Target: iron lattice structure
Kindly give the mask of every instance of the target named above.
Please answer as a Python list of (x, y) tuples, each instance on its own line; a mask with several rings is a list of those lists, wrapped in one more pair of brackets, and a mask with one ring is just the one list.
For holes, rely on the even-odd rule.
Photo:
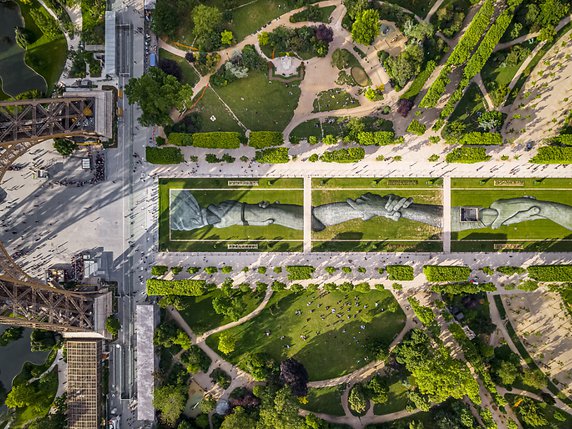
[(62, 137), (95, 135), (95, 121), (94, 117), (95, 107), (95, 98), (66, 97), (64, 98), (56, 98), (0, 102), (0, 144), (12, 144), (20, 142), (30, 142)]

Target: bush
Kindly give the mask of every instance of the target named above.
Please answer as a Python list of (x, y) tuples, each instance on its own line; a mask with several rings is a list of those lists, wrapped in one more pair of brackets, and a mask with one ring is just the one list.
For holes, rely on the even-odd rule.
[(165, 280), (152, 278), (147, 280), (146, 284), (147, 288), (147, 295), (171, 295), (194, 296), (200, 296), (207, 292), (207, 285), (205, 280), (193, 280), (189, 279), (179, 280)]
[(436, 62), (430, 59), (426, 64), (422, 71), (417, 75), (407, 90), (402, 96), (403, 99), (413, 99), (423, 88), (423, 87), (437, 66)]
[(226, 389), (230, 386), (231, 382), (232, 379), (230, 375), (220, 368), (216, 368), (211, 372), (210, 377), (212, 381), (220, 386), (221, 388)]
[(471, 163), (484, 162), (490, 160), (491, 156), (487, 155), (484, 147), (467, 146), (463, 146), (455, 149), (446, 155), (446, 161), (450, 163)]
[(374, 145), (378, 146), (382, 146), (401, 143), (401, 141), (395, 138), (395, 133), (392, 131), (381, 131), (367, 132), (359, 132), (357, 136), (356, 142), (361, 145), (366, 146)]
[(420, 123), (417, 119), (413, 119), (409, 125), (407, 129), (407, 131), (413, 134), (418, 135), (423, 135), (426, 131), (426, 125)]
[[(193, 144), (193, 136), (192, 134), (172, 132), (173, 133), (169, 133), (168, 138), (168, 143), (172, 145), (179, 146), (192, 146)], [(159, 143), (158, 146), (160, 146)]]
[(481, 292), (491, 292), (496, 291), (496, 286), (492, 283), (478, 283), (464, 282), (462, 283), (442, 284), (436, 285), (432, 285), (431, 289), (433, 292), (452, 295), (469, 294), (475, 294)]
[(542, 282), (572, 282), (572, 265), (537, 265), (528, 267), (528, 275), (533, 279)]
[(184, 160), (183, 156), (179, 148), (171, 147), (165, 147), (163, 148), (146, 146), (146, 158), (147, 162), (154, 164), (177, 164), (183, 162)]
[(471, 269), (467, 266), (448, 266), (428, 265), (423, 266), (423, 271), (428, 281), (433, 282), (446, 282), (457, 281), (464, 282), (468, 279), (471, 274)]
[(272, 164), (281, 163), (286, 163), (290, 160), (287, 148), (281, 147), (271, 148), (256, 151), (254, 160), (260, 163), (268, 163)]
[(527, 270), (521, 267), (511, 266), (505, 266), (503, 267), (498, 267), (497, 266), (496, 271), (502, 274), (509, 276), (515, 274), (524, 274)]
[(320, 156), (320, 160), (324, 162), (333, 162), (344, 163), (357, 162), (361, 160), (365, 157), (365, 149), (361, 148), (346, 148), (330, 151), (325, 152)]
[(211, 363), (211, 360), (205, 352), (196, 345), (192, 345), (188, 350), (183, 353), (180, 357), (181, 362), (185, 367), (189, 373), (193, 374), (199, 372), (204, 372), (206, 373)]
[(70, 156), (76, 149), (77, 151), (78, 145), (74, 141), (67, 139), (56, 138), (53, 144), (54, 148), (57, 152), (63, 156)]
[(165, 275), (168, 271), (168, 267), (163, 265), (154, 265), (151, 269), (151, 275), (156, 276), (161, 276)]
[(430, 307), (424, 306), (420, 304), (418, 300), (414, 297), (409, 297), (408, 300), (409, 303), (416, 316), (423, 325), (428, 326), (435, 322), (435, 315)]
[[(195, 147), (207, 148), (236, 149), (240, 147), (241, 139), (240, 133), (236, 132), (206, 132), (202, 133), (187, 134), (183, 133), (169, 133), (169, 143), (177, 145), (179, 141), (183, 141), (183, 145), (191, 145)], [(175, 137), (175, 143), (173, 140)]]
[(543, 146), (539, 148), (537, 153), (530, 161), (531, 163), (544, 164), (572, 164), (572, 147), (558, 146)]
[(388, 265), (386, 268), (388, 275), (389, 280), (409, 281), (414, 279), (414, 272), (413, 267), (406, 265)]
[(490, 132), (471, 132), (463, 135), (459, 140), (459, 144), (472, 145), (503, 145), (502, 137), (500, 133)]
[(252, 147), (260, 149), (276, 146), (280, 146), (284, 144), (283, 136), (281, 132), (273, 131), (251, 131), (248, 144)]
[(301, 280), (311, 279), (316, 269), (312, 266), (304, 265), (294, 266), (296, 265), (290, 265), (285, 268), (288, 273), (288, 279), (292, 281)]

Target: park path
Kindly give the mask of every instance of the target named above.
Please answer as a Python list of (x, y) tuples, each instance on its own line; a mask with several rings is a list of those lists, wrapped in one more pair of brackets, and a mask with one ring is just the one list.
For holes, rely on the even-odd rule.
[[(513, 387), (511, 390), (506, 390), (508, 389), (501, 387), (496, 388), (500, 393), (504, 395), (508, 393), (517, 395), (526, 396), (544, 403), (546, 401), (539, 395), (532, 392), (526, 390)], [(572, 415), (572, 408), (564, 403), (557, 397), (552, 398), (557, 402), (553, 405), (560, 409), (560, 410)]]
[(480, 72), (475, 76), (473, 81), (476, 83), (480, 90), (483, 95), (486, 104), (485, 108), (488, 110), (492, 110), (494, 108), (494, 104), (485, 86)]
[(440, 7), (444, 1), (445, 0), (438, 0), (431, 8), (428, 13), (426, 17), (424, 19), (425, 22), (430, 22), (430, 21), (432, 17)]
[(200, 343), (206, 341), (207, 338), (212, 335), (232, 328), (236, 326), (240, 325), (252, 319), (262, 312), (266, 306), (268, 302), (272, 296), (273, 292), (272, 288), (269, 287), (261, 303), (250, 313), (235, 321), (218, 327), (208, 331), (200, 335), (195, 337), (194, 343)]
[(360, 416), (335, 416), (323, 413), (319, 413), (311, 412), (306, 410), (300, 409), (300, 415), (305, 416), (312, 413), (321, 419), (331, 423), (348, 425), (356, 429), (361, 429), (372, 424), (379, 424), (389, 422), (407, 417), (419, 412), (419, 410), (408, 411), (404, 410), (384, 415), (367, 415), (359, 417)]
[(59, 365), (59, 362), (64, 359), (63, 358), (62, 348), (58, 349), (55, 357), (53, 361), (49, 367), (42, 373), (39, 376), (35, 377), (29, 379), (27, 383), (30, 384), (36, 381), (41, 379), (45, 376), (51, 372), (56, 365)]

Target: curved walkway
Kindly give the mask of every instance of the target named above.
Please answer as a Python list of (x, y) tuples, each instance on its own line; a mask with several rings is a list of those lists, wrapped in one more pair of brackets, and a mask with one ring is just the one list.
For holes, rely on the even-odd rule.
[(300, 415), (305, 416), (309, 414), (313, 414), (323, 420), (336, 424), (343, 424), (351, 426), (352, 428), (359, 429), (363, 428), (371, 424), (377, 424), (389, 422), (413, 415), (420, 410), (408, 411), (404, 410), (393, 413), (382, 415), (373, 415), (371, 416), (367, 415), (359, 417), (360, 416), (335, 416), (323, 413), (316, 413), (301, 409), (299, 409)]

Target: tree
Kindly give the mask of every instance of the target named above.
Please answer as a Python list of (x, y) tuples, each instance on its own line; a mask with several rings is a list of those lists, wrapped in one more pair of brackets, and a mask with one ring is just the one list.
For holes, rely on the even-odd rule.
[(409, 19), (405, 23), (403, 31), (406, 36), (410, 37), (419, 41), (423, 41), (427, 37), (434, 35), (434, 28), (430, 23), (426, 22), (421, 22), (416, 24), (413, 20)]
[(259, 414), (259, 420), (256, 429), (305, 429), (304, 419), (298, 415), (298, 404), (294, 402), (289, 389), (286, 387), (274, 392), (269, 389), (264, 390), (261, 396), (262, 402)]
[(512, 385), (518, 376), (519, 374), (519, 370), (517, 366), (513, 362), (509, 361), (501, 361), (498, 367), (494, 368), (494, 373), (498, 378), (501, 384), (509, 386)]
[(422, 61), (423, 63), (423, 49), (417, 44), (408, 45), (397, 57), (390, 56), (385, 59), (384, 66), (388, 74), (394, 83), (401, 88), (405, 86), (406, 83), (420, 72)]
[(68, 139), (64, 139), (56, 138), (54, 141), (54, 149), (63, 156), (70, 156), (76, 149), (77, 151), (78, 145), (73, 141)]
[(232, 413), (225, 417), (220, 429), (251, 429), (256, 427), (257, 422), (255, 418), (246, 412), (244, 408), (239, 406), (234, 408)]
[(366, 388), (366, 392), (368, 397), (375, 403), (379, 404), (383, 404), (387, 402), (389, 397), (389, 388), (385, 379), (378, 375), (376, 375), (367, 383)]
[(197, 46), (202, 50), (209, 51), (217, 48), (220, 43), (220, 38), (216, 37), (223, 18), (222, 13), (217, 7), (200, 4), (192, 10), (193, 28), (193, 33)]
[(362, 387), (360, 384), (356, 384), (351, 388), (348, 398), (348, 402), (350, 409), (357, 413), (361, 414), (365, 412), (367, 407), (367, 398), (366, 398)]
[(232, 353), (235, 349), (236, 345), (236, 339), (230, 335), (231, 334), (226, 331), (221, 333), (219, 337), (218, 350), (224, 354), (228, 354)]
[(153, 31), (159, 35), (164, 35), (169, 37), (173, 37), (178, 26), (180, 18), (178, 12), (177, 4), (175, 2), (159, 1), (156, 5), (153, 15), (153, 19), (151, 23)]
[(264, 46), (268, 45), (269, 41), (269, 33), (264, 31), (264, 32), (259, 33), (258, 37), (258, 41), (260, 46)]
[(185, 386), (177, 385), (166, 385), (155, 389), (154, 393), (153, 404), (157, 410), (161, 413), (160, 418), (163, 422), (171, 426), (174, 426), (185, 408), (187, 397)]
[(547, 427), (548, 423), (541, 408), (536, 402), (529, 398), (523, 397), (520, 403), (517, 408), (516, 408), (524, 423), (532, 427)]
[(153, 67), (145, 74), (139, 78), (131, 78), (125, 88), (125, 92), (131, 104), (135, 103), (139, 104), (143, 112), (139, 120), (141, 124), (146, 126), (155, 125), (161, 125), (163, 126), (172, 124), (172, 120), (170, 117), (170, 111), (174, 108), (182, 108), (185, 100), (188, 98), (188, 89), (179, 83), (175, 77), (167, 74), (157, 67)]
[(280, 380), (291, 388), (292, 394), (298, 397), (302, 397), (308, 395), (308, 389), (307, 385), (309, 377), (305, 368), (301, 363), (291, 357), (281, 362), (280, 367)]
[(225, 30), (221, 32), (221, 41), (222, 45), (232, 45), (234, 38), (234, 36), (232, 32), (228, 30)]
[(322, 41), (328, 43), (332, 42), (333, 38), (333, 29), (323, 24), (320, 24), (316, 29), (315, 35), (316, 35), (317, 40)]
[(360, 43), (368, 45), (372, 43), (379, 33), (379, 14), (378, 10), (368, 9), (363, 11), (357, 16), (355, 21), (352, 26), (351, 34), (354, 41)]
[(111, 337), (116, 337), (121, 327), (121, 325), (119, 321), (115, 315), (110, 315), (106, 320), (105, 329), (113, 336)]
[(547, 377), (538, 369), (534, 369), (536, 370), (531, 370), (525, 371), (522, 377), (522, 382), (526, 385), (540, 390), (546, 388), (547, 384)]
[(15, 409), (16, 408), (21, 408), (29, 405), (33, 403), (35, 395), (35, 389), (29, 384), (26, 383), (22, 384), (14, 384), (11, 390), (8, 394), (5, 401), (5, 405), (9, 408)]
[(164, 72), (169, 75), (174, 76), (180, 83), (182, 78), (182, 73), (181, 69), (179, 65), (176, 61), (169, 59), (165, 59), (161, 58), (159, 62), (159, 68)]

